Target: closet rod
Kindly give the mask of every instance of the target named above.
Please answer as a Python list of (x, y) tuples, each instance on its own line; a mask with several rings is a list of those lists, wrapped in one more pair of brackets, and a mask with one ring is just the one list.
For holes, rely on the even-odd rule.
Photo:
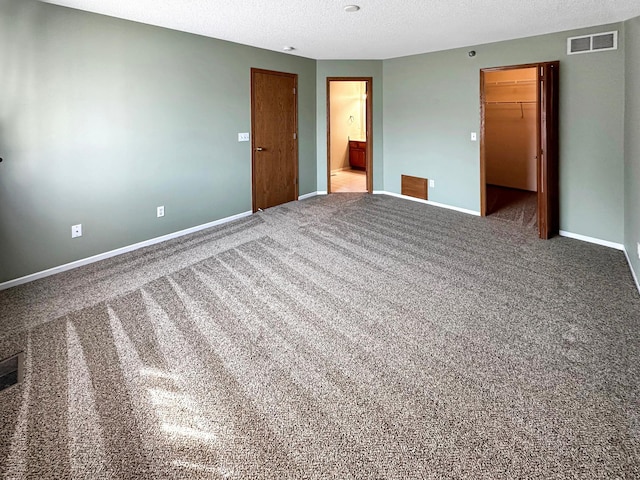
[(535, 104), (538, 102), (534, 101), (487, 101), (486, 104), (513, 104), (517, 105), (524, 104)]

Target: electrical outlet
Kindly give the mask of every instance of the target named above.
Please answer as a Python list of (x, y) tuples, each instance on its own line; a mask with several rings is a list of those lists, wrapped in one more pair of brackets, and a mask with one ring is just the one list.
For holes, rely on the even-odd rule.
[(435, 188), (435, 180), (431, 179), (429, 179), (429, 188)]
[(250, 139), (249, 135), (251, 135), (247, 132), (243, 133), (238, 133), (238, 142), (248, 142)]
[(82, 235), (82, 225), (80, 224), (76, 224), (78, 225), (73, 225), (71, 228), (71, 238), (81, 237)]
[(158, 206), (157, 209), (157, 217), (163, 217), (165, 215), (164, 206)]
[(637, 245), (637, 251), (638, 257), (640, 260), (640, 242), (638, 242)]

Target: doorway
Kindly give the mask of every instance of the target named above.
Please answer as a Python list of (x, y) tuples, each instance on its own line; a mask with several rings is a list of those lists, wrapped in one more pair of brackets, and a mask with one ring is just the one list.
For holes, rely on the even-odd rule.
[(327, 83), (327, 193), (352, 192), (365, 192), (372, 193), (373, 189), (372, 160), (372, 94), (372, 77), (328, 77)]
[(251, 123), (252, 171), (252, 204), (254, 212), (298, 199), (298, 152), (297, 129), (297, 75), (251, 68)]
[(529, 228), (541, 238), (547, 239), (559, 232), (558, 193), (558, 80), (559, 62), (544, 63), (484, 69), (480, 70), (481, 130), (480, 166), (481, 174), (481, 216), (492, 215)]

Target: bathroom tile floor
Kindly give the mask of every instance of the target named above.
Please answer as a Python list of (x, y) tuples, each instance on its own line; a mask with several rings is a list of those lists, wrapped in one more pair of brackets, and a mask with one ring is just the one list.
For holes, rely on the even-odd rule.
[(366, 174), (364, 170), (360, 170), (350, 169), (352, 170), (347, 170), (332, 172), (331, 177), (331, 193), (354, 192), (367, 192), (366, 181)]

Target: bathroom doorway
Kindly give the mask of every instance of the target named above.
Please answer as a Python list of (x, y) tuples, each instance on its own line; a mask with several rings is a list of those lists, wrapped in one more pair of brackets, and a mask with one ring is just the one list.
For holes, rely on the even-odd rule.
[(535, 64), (484, 69), (480, 71), (481, 99), (481, 216), (491, 215), (529, 229), (541, 238), (546, 239), (558, 233), (558, 78), (559, 62)]
[(365, 192), (372, 193), (372, 144), (371, 140), (372, 110), (371, 88), (373, 80), (369, 77), (329, 77), (327, 81), (327, 187), (328, 193), (354, 192)]

